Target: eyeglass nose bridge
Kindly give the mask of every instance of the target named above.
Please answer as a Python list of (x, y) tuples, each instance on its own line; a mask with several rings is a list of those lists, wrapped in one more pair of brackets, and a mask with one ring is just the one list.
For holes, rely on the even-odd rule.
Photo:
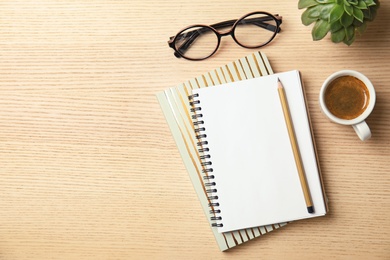
[(222, 37), (229, 36), (229, 34), (236, 43), (237, 43), (237, 41), (234, 35), (234, 27), (232, 27), (232, 28), (225, 32), (221, 32), (215, 29), (214, 29), (217, 35), (218, 39), (218, 44), (216, 48), (216, 50), (219, 48), (222, 41)]
[(227, 31), (225, 32), (219, 32), (221, 31), (216, 30), (219, 36), (222, 37), (223, 37), (231, 35), (232, 37), (233, 33), (233, 29), (235, 28), (232, 28)]

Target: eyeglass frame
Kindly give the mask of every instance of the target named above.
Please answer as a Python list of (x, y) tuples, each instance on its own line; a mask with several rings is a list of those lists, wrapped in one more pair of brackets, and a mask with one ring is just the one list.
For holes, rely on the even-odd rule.
[[(196, 24), (188, 26), (180, 30), (175, 36), (171, 36), (168, 42), (170, 48), (174, 49), (174, 56), (178, 58), (183, 58), (188, 60), (197, 61), (204, 60), (212, 56), (216, 53), (219, 48), (221, 41), (222, 37), (230, 35), (237, 44), (242, 47), (250, 49), (259, 48), (264, 46), (270, 43), (281, 30), (280, 26), (282, 23), (282, 17), (277, 14), (273, 15), (267, 12), (261, 11), (257, 11), (246, 14), (238, 19), (229, 20), (210, 25)], [(262, 14), (268, 16), (274, 20), (276, 24), (276, 29), (271, 29), (268, 27), (274, 27), (275, 25), (267, 24), (265, 28), (263, 23), (258, 23), (256, 25), (266, 29), (274, 32), (268, 41), (256, 46), (246, 46), (238, 41), (235, 36), (235, 30), (237, 26), (241, 21), (247, 17), (256, 14)], [(175, 42), (181, 34), (185, 31), (196, 27), (200, 27), (210, 29), (217, 37), (218, 41), (216, 47), (213, 52), (209, 55), (205, 57), (201, 58), (191, 58), (184, 56), (186, 55), (181, 54), (180, 49), (183, 48), (186, 50), (197, 36), (188, 39), (188, 41), (183, 44), (177, 49)], [(216, 29), (228, 27), (232, 25), (232, 27), (229, 31), (222, 33)], [(252, 18), (257, 20), (251, 22), (257, 22), (259, 18)], [(259, 21), (262, 22), (263, 19)]]

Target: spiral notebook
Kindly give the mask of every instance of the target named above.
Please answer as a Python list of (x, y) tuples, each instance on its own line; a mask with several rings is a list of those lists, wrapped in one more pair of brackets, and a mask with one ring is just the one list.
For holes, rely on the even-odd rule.
[[(199, 150), (202, 155), (202, 163), (205, 167), (206, 180), (205, 185), (214, 190), (208, 195), (216, 215), (214, 219), (218, 221), (214, 224), (220, 233), (259, 226), (321, 216), (326, 214), (326, 207), (323, 195), (323, 189), (318, 166), (299, 72), (295, 70), (262, 77), (234, 82), (208, 88), (194, 89), (190, 98), (195, 128), (197, 134)], [(278, 79), (283, 82), (302, 160), (311, 197), (314, 207), (314, 213), (308, 212), (290, 139), (278, 91)]]
[[(199, 152), (197, 145), (198, 139), (196, 138), (195, 127), (193, 123), (191, 108), (187, 97), (191, 94), (193, 89), (204, 88), (216, 85), (274, 74), (272, 68), (266, 55), (261, 52), (256, 52), (252, 54), (217, 68), (207, 73), (161, 92), (156, 95), (161, 107), (186, 168), (207, 220), (211, 226), (218, 223), (217, 216), (211, 206), (210, 193), (215, 190), (205, 185), (208, 181), (203, 178), (207, 175), (203, 171), (207, 168), (202, 163), (203, 154)], [(288, 223), (272, 223), (274, 224), (227, 232), (219, 233), (217, 228), (210, 228), (220, 249), (224, 251), (280, 228)]]

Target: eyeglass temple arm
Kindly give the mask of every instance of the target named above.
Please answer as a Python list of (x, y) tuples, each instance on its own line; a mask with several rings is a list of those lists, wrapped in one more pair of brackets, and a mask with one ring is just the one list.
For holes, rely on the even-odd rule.
[[(200, 34), (208, 29), (205, 28), (201, 28), (203, 29), (199, 29), (188, 32), (183, 38), (184, 39), (185, 39), (183, 43), (178, 49), (178, 51), (175, 51), (174, 54), (177, 58), (179, 58), (181, 57), (178, 52), (179, 51), (182, 53), (184, 53), (196, 39)], [(174, 44), (173, 40), (175, 37), (176, 36), (171, 36), (169, 41), (168, 42), (169, 47), (174, 48)]]
[[(201, 33), (207, 30), (207, 28), (200, 28), (202, 29), (195, 30), (188, 32), (186, 36), (183, 38), (187, 38), (186, 41), (177, 49), (181, 52), (184, 53), (196, 39)], [(245, 22), (253, 24), (270, 31), (275, 31), (276, 27), (277, 26), (271, 24), (265, 23), (263, 22), (269, 21), (274, 19), (270, 17), (261, 17), (257, 18), (245, 19)], [(238, 20), (236, 19), (232, 20), (230, 20), (211, 25), (209, 26), (215, 29), (219, 29), (231, 26)], [(173, 49), (173, 40), (175, 36), (171, 36), (169, 41), (168, 42), (169, 46)], [(278, 15), (274, 15), (277, 19), (279, 26), (282, 22), (282, 18)], [(278, 27), (277, 34), (281, 31), (281, 27)], [(179, 58), (180, 56), (179, 54), (175, 52), (175, 56)]]
[(188, 35), (185, 37), (186, 39), (184, 42), (178, 49), (181, 53), (184, 53), (198, 37), (199, 36), (205, 31), (205, 28), (201, 28), (203, 29), (200, 29), (189, 32), (190, 35)]

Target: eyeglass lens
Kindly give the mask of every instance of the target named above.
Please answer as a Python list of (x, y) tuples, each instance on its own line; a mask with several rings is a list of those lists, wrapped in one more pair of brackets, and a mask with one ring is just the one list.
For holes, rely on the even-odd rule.
[(261, 14), (255, 14), (245, 17), (238, 22), (234, 30), (234, 36), (237, 42), (244, 47), (253, 48), (262, 46), (270, 41), (275, 34), (277, 28), (277, 24), (275, 19), (267, 15)]
[[(176, 51), (182, 56), (189, 59), (197, 60), (204, 59), (212, 55), (217, 49), (220, 41), (220, 37), (216, 31), (209, 27), (203, 26), (193, 26), (184, 30), (177, 35), (174, 43)], [(254, 48), (263, 46), (272, 40), (276, 33), (277, 27), (277, 23), (274, 17), (261, 13), (256, 13), (248, 16), (244, 17), (238, 21), (232, 31), (233, 37), (238, 44), (247, 48)], [(233, 23), (221, 23), (214, 27), (215, 28), (219, 29), (233, 25)]]
[(178, 52), (183, 56), (192, 59), (202, 59), (206, 57), (215, 52), (218, 46), (219, 42), (219, 36), (209, 27), (198, 26), (188, 28), (180, 33), (177, 37), (175, 41), (175, 47)]

